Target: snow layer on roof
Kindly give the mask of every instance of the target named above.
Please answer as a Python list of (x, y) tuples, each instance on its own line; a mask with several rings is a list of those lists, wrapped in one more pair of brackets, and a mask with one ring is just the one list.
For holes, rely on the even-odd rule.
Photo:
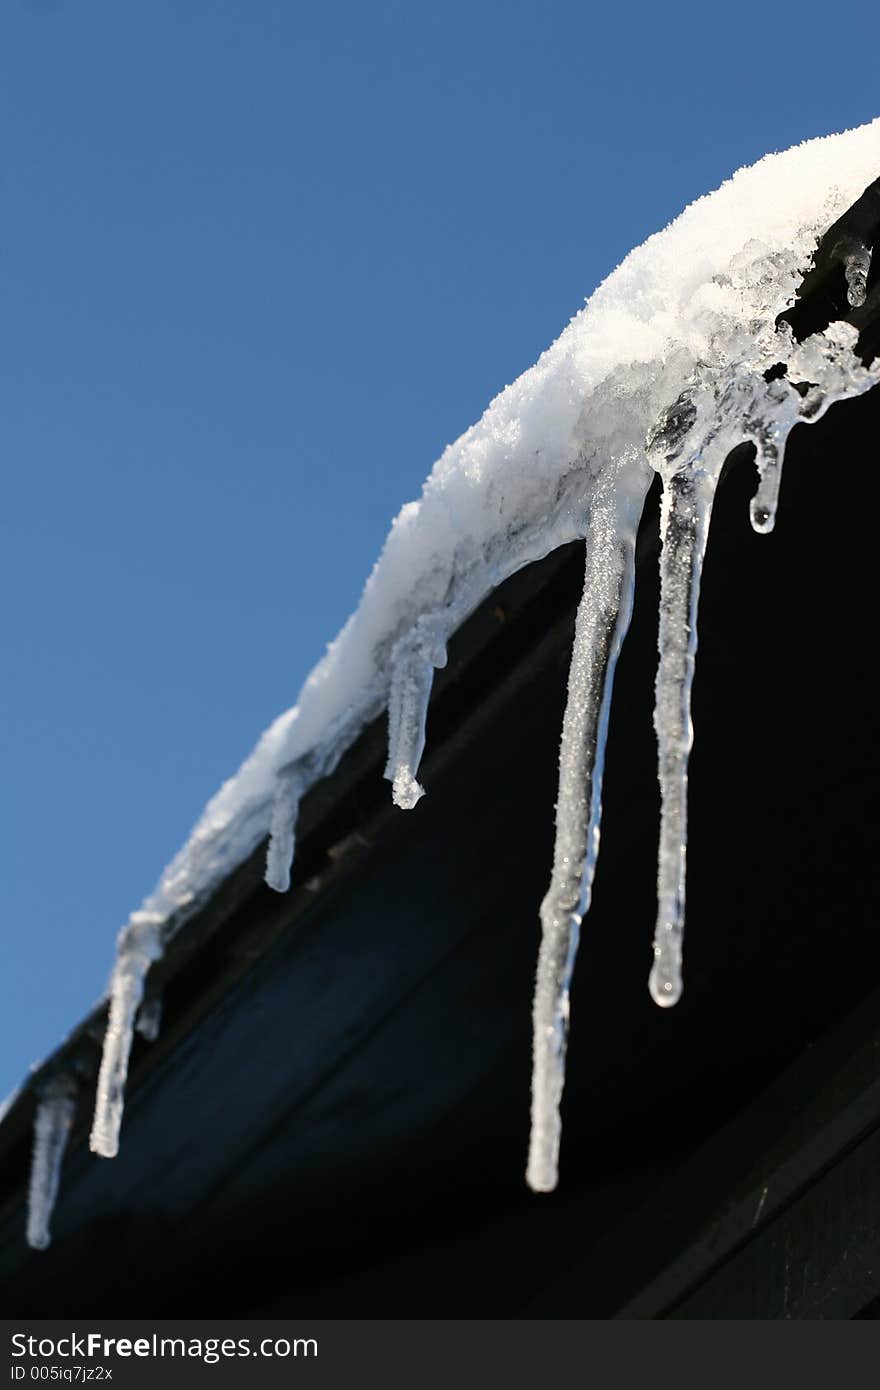
[(423, 614), (454, 607), (458, 621), (515, 568), (583, 533), (583, 505), (593, 477), (616, 458), (643, 453), (646, 434), (702, 360), (726, 364), (752, 352), (752, 333), (788, 305), (821, 230), (836, 219), (880, 171), (880, 118), (856, 130), (807, 142), (741, 170), (628, 255), (532, 368), (493, 400), (481, 419), (441, 454), (418, 499), (403, 506), (393, 525), (357, 609), (309, 676), (294, 707), (281, 714), (263, 735), (251, 755), (210, 801), (187, 842), (133, 920), (163, 923), (200, 900), (267, 835), (278, 770), (312, 753), (311, 781), (329, 770), (360, 729), (387, 704), (393, 643)]
[[(783, 351), (773, 321), (790, 303), (822, 230), (838, 218), (880, 171), (880, 119), (854, 131), (808, 142), (742, 170), (625, 258), (532, 368), (494, 399), (481, 419), (445, 450), (430, 473), (419, 500), (405, 505), (395, 520), (357, 609), (308, 678), (296, 703), (265, 732), (250, 757), (209, 803), (188, 841), (121, 934), (92, 1146), (103, 1155), (116, 1152), (130, 1036), (149, 966), (184, 920), (272, 829), (267, 880), (282, 891), (288, 884), (297, 804), (312, 783), (331, 771), (365, 725), (389, 707), (390, 747), (388, 771), (398, 805), (413, 806), (422, 792), (416, 779), (433, 668), (444, 663), (447, 638), (494, 587), (517, 569), (573, 539), (590, 536), (590, 509), (612, 490), (621, 511), (636, 517), (655, 466), (668, 481), (680, 465), (671, 440), (669, 406), (690, 391), (694, 417), (705, 420), (733, 403), (743, 416), (764, 389), (763, 372)], [(797, 417), (799, 401), (787, 386), (775, 384), (758, 457), (769, 492), (774, 477), (773, 448)], [(828, 400), (836, 389), (826, 378), (849, 341), (831, 337), (804, 380), (823, 381)], [(760, 528), (772, 526), (772, 505)], [(684, 832), (672, 825), (670, 844)]]

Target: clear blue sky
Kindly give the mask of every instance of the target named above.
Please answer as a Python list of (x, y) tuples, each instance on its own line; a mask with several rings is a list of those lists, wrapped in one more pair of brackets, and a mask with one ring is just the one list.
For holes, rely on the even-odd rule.
[(559, 332), (589, 292), (628, 251), (695, 197), (768, 150), (864, 122), (878, 113), (874, 6), (620, 5), (485, 3), (297, 3), (293, 0), (7, 0), (0, 23), (0, 363), (2, 439), (2, 933), (0, 1096), (59, 1041), (104, 989), (116, 932), (184, 839), (203, 804), (284, 706), (353, 607), (395, 511), (417, 492), (434, 458)]

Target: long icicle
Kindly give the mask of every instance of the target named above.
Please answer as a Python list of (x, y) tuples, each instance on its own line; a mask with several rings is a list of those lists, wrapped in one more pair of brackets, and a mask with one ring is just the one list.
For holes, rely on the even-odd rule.
[(51, 1243), (50, 1224), (59, 1185), (61, 1168), (75, 1113), (75, 1085), (69, 1077), (60, 1077), (49, 1084), (38, 1104), (34, 1124), (34, 1145), (30, 1175), (26, 1239), (29, 1246), (37, 1250), (47, 1249)]
[(658, 862), (658, 909), (654, 943), (654, 961), (648, 985), (654, 1001), (663, 1008), (676, 1004), (682, 993), (682, 944), (684, 927), (687, 814), (688, 757), (692, 745), (691, 696), (697, 641), (697, 614), (701, 573), (716, 480), (696, 464), (667, 478), (663, 497), (659, 642), (660, 657), (656, 681), (654, 722), (658, 740), (661, 817)]
[[(561, 1123), (560, 1107), (564, 1084), (569, 1012), (569, 993), (582, 921), (589, 908), (600, 835), (602, 773), (615, 665), (631, 617), (634, 585), (634, 558), (638, 511), (628, 499), (605, 499), (593, 509), (587, 543), (585, 585), (577, 614), (561, 742), (554, 859), (550, 886), (541, 907), (542, 936), (533, 1008), (533, 1053), (531, 1131), (526, 1182), (535, 1191), (552, 1191), (557, 1184)], [(632, 515), (622, 514), (628, 502)]]
[(91, 1151), (104, 1157), (115, 1157), (118, 1151), (126, 1080), (136, 1018), (143, 997), (145, 980), (151, 964), (161, 956), (160, 922), (144, 915), (136, 915), (121, 935), (110, 991), (109, 1017), (104, 1042), (90, 1142)]

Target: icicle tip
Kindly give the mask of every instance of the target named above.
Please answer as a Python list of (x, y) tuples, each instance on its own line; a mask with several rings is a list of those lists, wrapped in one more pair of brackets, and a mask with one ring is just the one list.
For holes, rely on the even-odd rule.
[(673, 1007), (678, 1003), (683, 993), (683, 989), (680, 977), (676, 978), (670, 978), (655, 965), (650, 974), (648, 987), (652, 999), (658, 1007), (666, 1009)]
[(752, 529), (759, 534), (770, 534), (775, 528), (775, 513), (772, 509), (753, 500), (750, 509), (750, 517)]
[(392, 800), (397, 807), (404, 810), (412, 810), (425, 793), (424, 789), (416, 780), (409, 767), (404, 766), (396, 771), (393, 779), (392, 790)]

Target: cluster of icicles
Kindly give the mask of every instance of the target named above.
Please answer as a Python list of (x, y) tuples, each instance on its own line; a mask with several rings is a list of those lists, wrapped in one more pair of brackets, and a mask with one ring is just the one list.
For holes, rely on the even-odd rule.
[[(585, 491), (579, 529), (586, 548), (586, 576), (576, 622), (561, 743), (554, 857), (550, 886), (541, 907), (542, 936), (534, 1000), (531, 1134), (526, 1181), (535, 1191), (550, 1191), (557, 1182), (570, 986), (582, 923), (589, 906), (599, 847), (603, 763), (615, 666), (628, 626), (633, 605), (635, 540), (645, 497), (655, 472), (662, 477), (659, 652), (655, 700), (661, 798), (656, 926), (649, 989), (660, 1007), (675, 1005), (682, 993), (688, 759), (692, 740), (690, 700), (695, 661), (700, 578), (715, 490), (725, 458), (743, 439), (754, 442), (759, 481), (751, 506), (751, 525), (762, 534), (773, 530), (785, 440), (794, 423), (816, 421), (834, 401), (863, 393), (880, 379), (880, 363), (865, 369), (854, 354), (855, 330), (839, 323), (798, 345), (784, 322), (775, 332), (766, 363), (744, 360), (720, 368), (698, 363), (680, 394), (651, 429), (642, 450), (606, 463)], [(163, 950), (162, 918), (142, 911), (122, 935), (114, 974), (91, 1140), (94, 1152), (111, 1158), (118, 1150), (129, 1054), (136, 1027), (148, 1039), (158, 1035), (159, 1000), (143, 998), (146, 975)], [(474, 605), (473, 595), (468, 606), (457, 603), (421, 615), (392, 647), (387, 697), (389, 738), (386, 774), (397, 806), (412, 809), (424, 792), (417, 781), (434, 670), (445, 664), (447, 641)], [(64, 1151), (74, 1116), (75, 1084), (57, 1076), (45, 1089), (37, 1108), (27, 1236), (33, 1248), (45, 1249)], [(305, 791), (328, 767), (308, 755), (281, 768), (275, 781), (265, 881), (281, 893), (289, 888), (298, 804)], [(866, 247), (855, 247), (845, 258), (850, 305), (863, 304), (870, 261)], [(508, 574), (554, 547), (526, 535), (504, 568)]]

